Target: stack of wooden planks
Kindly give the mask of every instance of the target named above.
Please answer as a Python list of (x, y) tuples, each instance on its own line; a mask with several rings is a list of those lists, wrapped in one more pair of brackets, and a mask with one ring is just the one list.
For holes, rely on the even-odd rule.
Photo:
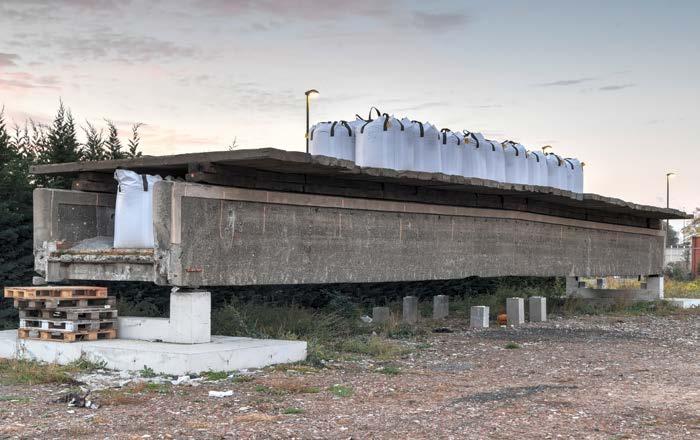
[(4, 292), (5, 297), (14, 299), (14, 305), (19, 311), (20, 322), (18, 333), (19, 339), (33, 339), (64, 342), (91, 341), (102, 339), (113, 339), (117, 337), (117, 321), (116, 298), (108, 295), (108, 290), (104, 287), (82, 286), (34, 286), (30, 287), (5, 287)]

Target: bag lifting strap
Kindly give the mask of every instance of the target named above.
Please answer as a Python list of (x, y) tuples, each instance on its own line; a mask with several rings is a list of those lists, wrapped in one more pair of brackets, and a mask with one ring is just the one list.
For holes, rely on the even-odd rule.
[(480, 146), (480, 142), (478, 138), (471, 132), (467, 130), (463, 130), (463, 135), (464, 133), (465, 137), (469, 136), (470, 137), (476, 141), (476, 148), (478, 149)]
[(145, 175), (141, 175), (142, 179), (143, 191), (146, 192), (148, 191), (148, 184), (147, 175), (143, 174)]
[(514, 142), (510, 140), (507, 140), (503, 142), (505, 143), (503, 144), (507, 144), (515, 149), (516, 153), (515, 157), (519, 156), (519, 149), (515, 146), (515, 142)]
[(379, 109), (373, 106), (373, 107), (370, 108), (368, 116), (368, 120), (372, 121), (372, 111), (375, 110), (376, 110), (377, 114), (377, 117), (381, 117), (382, 115), (382, 114)]
[(424, 127), (422, 122), (414, 120), (413, 120), (410, 122), (419, 124), (420, 130), (420, 137), (424, 137)]
[(349, 125), (346, 121), (342, 120), (340, 121), (334, 121), (331, 127), (330, 134), (331, 138), (335, 136), (335, 127), (338, 122), (342, 123), (341, 124), (341, 125), (345, 126), (348, 131), (348, 135), (352, 138), (352, 131)]

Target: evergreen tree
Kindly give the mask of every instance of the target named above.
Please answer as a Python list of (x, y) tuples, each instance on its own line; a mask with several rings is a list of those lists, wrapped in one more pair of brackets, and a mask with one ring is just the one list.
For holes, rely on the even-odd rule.
[(108, 129), (108, 136), (105, 142), (105, 146), (107, 151), (107, 159), (122, 159), (126, 157), (125, 153), (122, 150), (122, 146), (120, 141), (118, 137), (118, 131), (112, 121), (105, 119)]
[(140, 140), (138, 129), (144, 124), (140, 123), (135, 123), (132, 127), (132, 136), (130, 140), (129, 138), (128, 144), (129, 148), (128, 157), (133, 158), (142, 156), (142, 152), (138, 151)]
[(96, 161), (103, 160), (105, 157), (103, 134), (102, 129), (98, 132), (94, 126), (90, 122), (86, 121), (87, 127), (83, 127), (86, 137), (86, 142), (85, 142), (82, 155), (84, 160), (91, 161)]
[[(70, 110), (66, 110), (62, 100), (56, 115), (52, 124), (48, 129), (46, 136), (47, 146), (39, 151), (38, 162), (48, 164), (70, 162), (75, 162), (81, 159), (80, 145), (77, 140), (74, 121)], [(50, 187), (66, 189), (70, 187), (70, 180), (62, 176), (44, 176), (37, 180), (42, 184)], [(38, 141), (42, 141), (41, 137), (43, 133), (39, 131), (34, 133), (39, 137)]]
[[(13, 139), (8, 133), (3, 108), (0, 112), (0, 285), (6, 286), (13, 285), (22, 285), (30, 282), (33, 271), (32, 238), (32, 189), (28, 174), (28, 168), (31, 162), (30, 158), (22, 152), (24, 146), (16, 143), (16, 139), (27, 139), (20, 135)], [(0, 301), (0, 329), (17, 327), (16, 311), (12, 306), (12, 301)], [(15, 133), (22, 133), (17, 127)]]

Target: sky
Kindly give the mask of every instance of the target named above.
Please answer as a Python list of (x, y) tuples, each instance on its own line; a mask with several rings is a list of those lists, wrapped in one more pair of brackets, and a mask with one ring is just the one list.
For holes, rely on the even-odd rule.
[(313, 87), (321, 92), (311, 105), (311, 121), (350, 119), (376, 105), (384, 112), (432, 122), (441, 127), (479, 131), (496, 140), (513, 139), (534, 150), (552, 144), (556, 153), (585, 161), (585, 191), (651, 205), (666, 206), (666, 172), (678, 173), (671, 183), (671, 207), (691, 211), (700, 205), (700, 147), (700, 1), (531, 1), (269, 0), (130, 0), (0, 0), (0, 104), (13, 122), (49, 122), (62, 99), (79, 123), (104, 126), (104, 117), (114, 121), (126, 137), (131, 123), (142, 122), (143, 154), (159, 155), (224, 149), (234, 140), (243, 148), (271, 147), (304, 150), (305, 110), (304, 91)]

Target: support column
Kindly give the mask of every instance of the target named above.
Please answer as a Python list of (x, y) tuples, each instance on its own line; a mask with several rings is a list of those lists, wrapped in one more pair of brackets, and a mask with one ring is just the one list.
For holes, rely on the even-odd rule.
[(607, 287), (606, 279), (604, 278), (600, 278), (596, 279), (596, 288), (599, 289), (606, 289)]
[(652, 295), (654, 299), (664, 299), (664, 279), (663, 275), (648, 275), (647, 278), (646, 288)]
[(513, 325), (515, 326), (524, 324), (524, 299), (517, 297), (515, 298), (507, 298), (506, 308), (507, 314), (507, 319), (508, 325)]
[(449, 311), (449, 297), (445, 295), (436, 295), (433, 299), (433, 319), (438, 320), (447, 318)]
[(372, 323), (380, 325), (388, 323), (390, 319), (390, 311), (389, 307), (373, 307)]
[(566, 287), (565, 292), (566, 296), (574, 296), (581, 285), (580, 281), (579, 283), (579, 278), (575, 276), (569, 276), (567, 277), (566, 278)]
[(489, 306), (472, 306), (470, 310), (470, 328), (489, 328)]
[(529, 308), (529, 318), (530, 322), (542, 322), (546, 321), (547, 317), (546, 306), (546, 297), (534, 296), (528, 298)]
[(406, 323), (411, 324), (415, 324), (418, 320), (418, 298), (414, 296), (408, 296), (403, 298), (402, 320)]
[(169, 333), (168, 338), (164, 342), (182, 343), (186, 344), (207, 343), (211, 341), (211, 295), (209, 291), (189, 290), (177, 290), (173, 289), (170, 296), (170, 306)]

